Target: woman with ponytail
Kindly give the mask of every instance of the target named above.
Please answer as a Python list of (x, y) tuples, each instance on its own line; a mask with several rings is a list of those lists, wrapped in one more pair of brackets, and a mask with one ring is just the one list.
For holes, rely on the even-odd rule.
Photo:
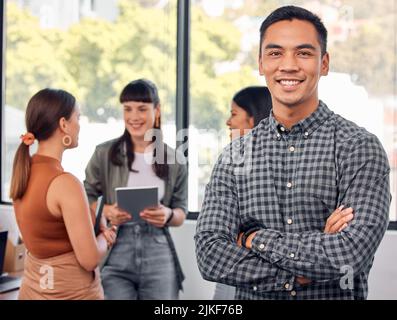
[[(31, 98), (26, 109), (26, 120), (27, 133), (21, 136), (21, 142), (14, 159), (10, 196), (13, 201), (17, 222), (27, 249), (23, 279), (18, 299), (104, 299), (97, 266), (101, 259), (115, 240), (115, 229), (109, 228), (103, 222), (99, 236), (95, 236), (93, 228), (94, 217), (91, 212), (82, 184), (72, 175), (64, 171), (61, 165), (63, 152), (67, 149), (75, 148), (78, 144), (79, 124), (79, 111), (74, 97), (66, 91), (46, 88), (40, 91)], [(35, 140), (39, 141), (37, 151), (31, 158), (29, 150)]]
[[(92, 208), (95, 209), (97, 198), (103, 194), (105, 200), (104, 213), (109, 223), (118, 227), (117, 241), (104, 262), (101, 274), (106, 299), (128, 299), (132, 300), (161, 299), (177, 299), (184, 278), (168, 228), (170, 226), (176, 227), (183, 224), (187, 211), (187, 172), (186, 165), (174, 160), (183, 158), (162, 141), (160, 114), (160, 102), (156, 86), (145, 78), (129, 82), (120, 94), (125, 126), (123, 136), (98, 145), (86, 169), (86, 178), (84, 185)], [(128, 213), (117, 207), (115, 196), (115, 187), (144, 187), (147, 186), (158, 186), (159, 207), (143, 209), (140, 221), (133, 221)]]

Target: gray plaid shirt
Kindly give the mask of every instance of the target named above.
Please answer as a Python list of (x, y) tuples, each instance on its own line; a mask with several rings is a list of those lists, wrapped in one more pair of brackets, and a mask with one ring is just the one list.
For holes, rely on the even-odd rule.
[[(195, 238), (197, 259), (200, 271), (205, 279), (237, 286), (236, 299), (366, 299), (368, 290), (367, 280), (376, 250), (387, 228), (391, 196), (389, 190), (389, 166), (387, 156), (378, 139), (364, 129), (330, 111), (321, 100), (318, 109), (311, 115), (294, 126), (290, 131), (286, 130), (271, 116), (263, 121), (249, 134), (231, 143), (218, 159), (207, 187), (202, 210), (198, 219)], [(354, 209), (354, 218), (342, 232), (335, 234), (323, 233), (327, 217), (341, 204)], [(237, 246), (236, 239), (238, 233), (253, 227), (260, 228), (252, 243), (252, 250)], [(295, 281), (298, 275), (312, 280), (309, 285), (300, 285)]]

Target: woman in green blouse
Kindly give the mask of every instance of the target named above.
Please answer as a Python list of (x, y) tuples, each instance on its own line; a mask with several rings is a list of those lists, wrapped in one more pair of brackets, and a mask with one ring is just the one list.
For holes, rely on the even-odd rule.
[[(96, 208), (97, 198), (102, 194), (105, 199), (104, 214), (110, 224), (119, 226), (116, 243), (104, 261), (101, 275), (106, 299), (128, 299), (132, 300), (159, 299), (177, 299), (184, 278), (172, 239), (168, 230), (169, 226), (177, 227), (183, 224), (187, 211), (187, 171), (184, 157), (162, 142), (160, 102), (156, 86), (150, 80), (140, 79), (130, 82), (120, 93), (120, 102), (123, 106), (125, 130), (121, 137), (98, 145), (86, 169), (86, 177), (84, 184), (92, 209)], [(141, 212), (139, 221), (134, 221), (128, 213), (117, 207), (114, 188), (158, 186), (159, 206), (152, 208), (147, 208)], [(152, 132), (156, 138), (152, 138)]]

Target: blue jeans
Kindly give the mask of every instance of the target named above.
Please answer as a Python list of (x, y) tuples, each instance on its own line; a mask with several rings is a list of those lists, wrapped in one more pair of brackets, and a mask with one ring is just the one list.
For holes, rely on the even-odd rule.
[(117, 236), (117, 240), (102, 270), (101, 276), (105, 295), (105, 299), (116, 300), (163, 300), (178, 299), (179, 292), (178, 287), (175, 266), (170, 248), (165, 235), (161, 229), (146, 224), (128, 223), (121, 226)]

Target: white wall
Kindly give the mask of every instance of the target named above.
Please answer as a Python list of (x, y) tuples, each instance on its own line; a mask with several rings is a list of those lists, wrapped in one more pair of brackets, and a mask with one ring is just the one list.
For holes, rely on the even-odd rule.
[[(170, 228), (186, 278), (184, 282), (184, 291), (181, 295), (181, 299), (187, 299), (185, 300), (195, 299), (199, 300), (204, 299), (212, 299), (215, 285), (211, 282), (206, 281), (201, 278), (196, 262), (194, 241), (193, 238), (195, 231), (196, 221), (187, 220), (184, 225), (178, 228)], [(385, 236), (376, 254), (374, 265), (371, 271), (369, 279), (369, 294), (368, 299), (397, 299), (397, 231), (388, 231)], [(18, 236), (12, 207), (8, 206), (0, 206), (0, 230), (7, 229), (10, 233), (13, 242), (15, 242)]]
[(215, 283), (204, 280), (201, 276), (198, 269), (196, 261), (194, 239), (193, 240), (197, 221), (187, 220), (182, 227), (170, 228), (171, 232), (178, 254), (185, 276), (185, 280), (183, 284), (184, 290), (180, 296), (181, 299), (212, 299), (215, 288)]
[(369, 292), (368, 299), (397, 300), (397, 231), (387, 231), (387, 232), (375, 256), (375, 260), (369, 276)]

